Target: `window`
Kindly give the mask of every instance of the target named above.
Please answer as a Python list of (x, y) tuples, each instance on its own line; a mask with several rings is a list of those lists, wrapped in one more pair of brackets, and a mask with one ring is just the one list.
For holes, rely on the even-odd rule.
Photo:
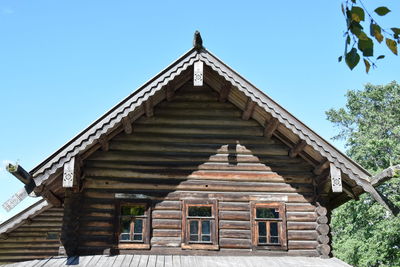
[(287, 249), (286, 228), (286, 223), (285, 208), (284, 203), (252, 203), (252, 220), (253, 248), (260, 249)]
[(118, 248), (123, 249), (146, 249), (150, 248), (150, 221), (149, 214), (150, 214), (148, 205), (144, 203), (121, 203), (119, 208), (120, 216), (119, 214)]
[(218, 244), (217, 227), (218, 229), (217, 206), (215, 200), (184, 200), (182, 224), (182, 248), (189, 249), (203, 249), (214, 250), (219, 248)]

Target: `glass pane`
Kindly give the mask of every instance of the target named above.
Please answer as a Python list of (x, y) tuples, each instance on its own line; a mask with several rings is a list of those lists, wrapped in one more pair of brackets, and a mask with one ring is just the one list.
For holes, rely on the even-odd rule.
[(258, 222), (258, 231), (259, 237), (266, 237), (266, 222)]
[(137, 216), (144, 215), (145, 211), (145, 207), (144, 206), (136, 205), (134, 206), (122, 206), (121, 209), (121, 215)]
[(196, 221), (192, 220), (191, 222), (190, 220), (190, 234), (194, 234), (197, 235), (198, 233), (198, 221)]
[(198, 235), (190, 235), (190, 241), (198, 241)]
[(142, 233), (143, 227), (143, 220), (141, 219), (136, 219), (134, 222), (134, 233)]
[(270, 238), (271, 242), (271, 243), (275, 244), (279, 244), (279, 240), (278, 237), (272, 237)]
[(202, 217), (210, 217), (212, 216), (212, 212), (211, 207), (192, 206), (189, 206), (189, 213), (188, 211), (189, 216)]
[(274, 208), (256, 208), (256, 217), (259, 218), (279, 218), (279, 210)]
[(143, 237), (142, 234), (134, 234), (133, 239), (133, 240), (140, 241), (144, 238)]
[(276, 222), (270, 222), (270, 236), (278, 236), (278, 223)]
[(120, 236), (120, 240), (130, 240), (130, 234), (128, 233), (122, 233)]
[(130, 233), (130, 219), (123, 218), (121, 221), (121, 233)]
[(210, 221), (208, 220), (206, 221), (202, 221), (202, 234), (210, 234)]
[(259, 237), (259, 244), (266, 244), (267, 242), (266, 241), (266, 237)]
[(211, 236), (209, 235), (202, 235), (202, 241), (210, 241), (211, 240)]

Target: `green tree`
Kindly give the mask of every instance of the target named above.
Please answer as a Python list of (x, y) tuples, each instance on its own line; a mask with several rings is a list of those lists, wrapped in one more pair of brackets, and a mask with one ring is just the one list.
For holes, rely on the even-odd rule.
[(360, 54), (363, 58), (367, 74), (369, 71), (371, 66), (376, 68), (376, 60), (384, 59), (385, 55), (374, 56), (374, 44), (380, 44), (383, 42), (393, 54), (397, 55), (398, 53), (397, 44), (400, 44), (400, 28), (394, 27), (386, 29), (378, 23), (379, 18), (386, 15), (392, 11), (387, 6), (380, 6), (374, 9), (373, 12), (367, 10), (362, 0), (343, 0), (341, 7), (346, 23), (346, 30), (344, 35), (345, 39), (345, 44), (344, 55), (338, 58), (339, 62), (344, 58), (347, 65), (351, 70), (360, 63)]
[[(395, 81), (383, 86), (366, 85), (364, 90), (351, 90), (347, 92), (347, 101), (346, 108), (334, 109), (327, 111), (328, 120), (334, 123), (340, 128), (340, 133), (334, 138), (346, 140), (347, 154), (362, 165), (372, 173), (377, 173), (391, 165), (400, 163), (400, 86)], [(400, 266), (400, 215), (392, 216), (368, 194), (363, 194), (358, 201), (350, 201), (335, 210), (332, 217), (333, 255), (355, 266)], [(398, 174), (396, 177), (379, 186), (378, 190), (400, 208), (400, 178)]]

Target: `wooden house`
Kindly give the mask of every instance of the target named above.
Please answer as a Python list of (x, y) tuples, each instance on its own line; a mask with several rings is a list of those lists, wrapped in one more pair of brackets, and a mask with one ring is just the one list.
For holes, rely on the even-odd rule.
[(330, 216), (332, 209), (368, 191), (380, 202), (385, 204), (370, 182), (370, 174), (356, 163), (339, 151), (265, 94), (203, 47), (197, 35), (194, 47), (84, 130), (29, 173), (35, 183), (34, 192), (43, 199), (0, 226), (0, 262), (10, 262), (44, 258), (64, 253), (69, 256), (141, 254), (146, 255), (205, 255), (212, 256), (233, 255), (237, 256), (246, 255), (279, 257), (284, 256), (331, 257)]

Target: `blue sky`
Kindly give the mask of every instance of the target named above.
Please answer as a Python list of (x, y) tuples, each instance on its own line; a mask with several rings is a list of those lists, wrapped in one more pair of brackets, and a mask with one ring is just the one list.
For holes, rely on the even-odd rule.
[[(0, 161), (8, 160), (17, 161), (26, 169), (30, 170), (113, 106), (192, 47), (192, 35), (196, 29), (201, 31), (205, 47), (216, 55), (325, 138), (329, 140), (338, 131), (326, 120), (325, 111), (332, 107), (342, 107), (345, 103), (344, 93), (349, 89), (362, 89), (365, 83), (384, 84), (399, 78), (400, 60), (384, 47), (376, 49), (376, 54), (384, 53), (387, 57), (367, 76), (362, 65), (351, 71), (342, 63), (337, 63), (337, 57), (343, 53), (344, 45), (343, 33), (345, 27), (340, 8), (341, 0), (277, 1), (174, 1), (52, 1), (0, 0)], [(400, 3), (395, 0), (365, 0), (371, 10), (383, 3), (393, 11), (384, 18), (377, 18), (382, 25), (400, 27)], [(24, 185), (2, 169), (0, 175), (0, 204)], [(28, 205), (35, 199), (27, 199), (10, 213), (0, 210), (0, 222)], [(343, 143), (332, 142), (343, 150)]]

